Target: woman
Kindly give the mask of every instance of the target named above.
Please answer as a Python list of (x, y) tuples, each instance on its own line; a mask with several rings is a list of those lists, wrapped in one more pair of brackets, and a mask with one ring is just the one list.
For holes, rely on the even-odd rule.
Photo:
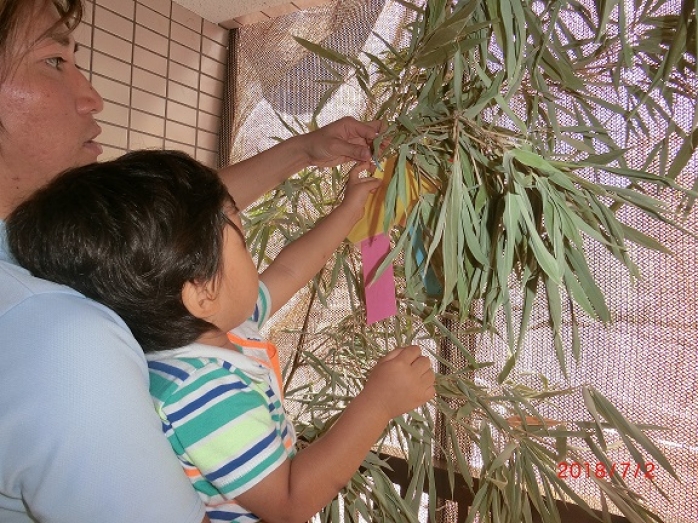
[[(95, 115), (102, 110), (102, 99), (76, 67), (73, 30), (82, 12), (81, 0), (0, 0), (0, 333), (2, 361), (0, 365), (0, 521), (8, 523), (30, 522), (119, 523), (140, 521), (185, 523), (207, 521), (201, 501), (190, 485), (162, 432), (149, 395), (147, 367), (142, 351), (121, 319), (115, 313), (69, 289), (30, 276), (16, 265), (7, 252), (2, 219), (43, 184), (67, 168), (95, 162), (101, 152)], [(307, 135), (295, 137), (255, 157), (222, 170), (220, 174), (238, 203), (243, 207), (293, 173), (309, 165), (328, 166), (351, 160), (368, 161), (371, 143), (379, 128), (378, 122), (362, 123), (346, 118)]]

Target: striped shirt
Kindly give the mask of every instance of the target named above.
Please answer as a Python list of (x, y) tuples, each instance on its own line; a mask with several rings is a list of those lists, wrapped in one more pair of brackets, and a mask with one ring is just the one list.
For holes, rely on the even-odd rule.
[[(280, 386), (268, 363), (246, 355), (248, 347), (240, 347), (242, 353), (197, 343), (183, 348), (147, 354), (151, 381), (150, 390), (165, 433), (190, 480), (205, 502), (208, 515), (212, 522), (256, 523), (260, 519), (235, 502), (235, 497), (256, 485), (285, 461), (295, 456), (295, 433), (281, 403)], [(260, 282), (260, 292), (253, 320), (245, 325), (245, 336), (253, 336), (252, 349), (259, 350), (260, 337), (254, 334), (268, 317), (268, 292)], [(236, 343), (243, 342), (239, 332), (234, 332)]]

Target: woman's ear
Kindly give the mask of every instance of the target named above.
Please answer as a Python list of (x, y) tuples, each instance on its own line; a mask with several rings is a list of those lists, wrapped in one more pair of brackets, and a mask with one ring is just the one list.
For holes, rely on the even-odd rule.
[(217, 298), (218, 295), (215, 284), (215, 279), (204, 282), (186, 281), (182, 289), (182, 300), (184, 305), (191, 314), (196, 317), (210, 322), (212, 317), (219, 311), (219, 302)]

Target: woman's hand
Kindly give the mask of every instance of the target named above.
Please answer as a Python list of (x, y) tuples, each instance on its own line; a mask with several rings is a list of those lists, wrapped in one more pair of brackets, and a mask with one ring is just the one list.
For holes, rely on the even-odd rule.
[(350, 117), (345, 117), (309, 133), (296, 137), (302, 142), (301, 147), (307, 157), (307, 164), (319, 167), (331, 167), (352, 161), (359, 162), (369, 162), (372, 157), (372, 142), (382, 129), (383, 125), (381, 121), (362, 122)]

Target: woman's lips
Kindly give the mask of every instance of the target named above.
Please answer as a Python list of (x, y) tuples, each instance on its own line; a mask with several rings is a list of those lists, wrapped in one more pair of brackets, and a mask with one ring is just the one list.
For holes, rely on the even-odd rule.
[(85, 142), (84, 147), (89, 150), (97, 157), (103, 153), (103, 150), (102, 145), (92, 140), (88, 140), (90, 141)]
[(86, 149), (90, 150), (95, 156), (95, 158), (103, 153), (103, 149), (102, 145), (95, 141), (97, 137), (101, 134), (102, 130), (100, 126), (93, 122), (93, 130), (92, 135), (90, 139), (86, 141), (84, 145)]

